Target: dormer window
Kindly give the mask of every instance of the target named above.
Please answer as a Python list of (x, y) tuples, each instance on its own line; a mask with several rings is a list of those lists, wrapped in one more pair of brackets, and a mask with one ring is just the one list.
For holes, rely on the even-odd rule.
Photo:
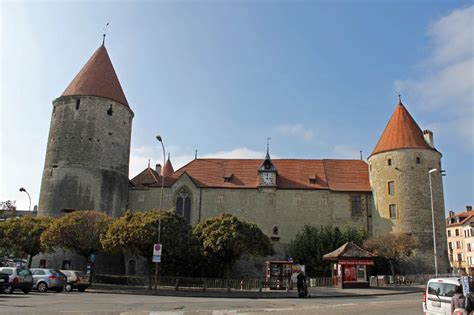
[(309, 178), (309, 183), (312, 184), (316, 184), (317, 182), (317, 175), (311, 175)]
[(224, 182), (230, 182), (232, 178), (233, 174), (231, 173), (227, 173), (223, 176)]

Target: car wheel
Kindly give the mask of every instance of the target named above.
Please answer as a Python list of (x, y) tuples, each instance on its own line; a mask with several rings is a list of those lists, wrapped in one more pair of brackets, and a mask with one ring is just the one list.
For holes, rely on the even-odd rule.
[(4, 290), (3, 292), (6, 294), (11, 294), (13, 293), (13, 289), (11, 285), (8, 285)]
[(31, 289), (23, 289), (22, 292), (23, 290), (24, 294), (26, 294), (30, 293)]
[(65, 291), (67, 292), (71, 292), (73, 289), (73, 288), (72, 284), (67, 284), (65, 287)]
[(41, 282), (39, 283), (38, 283), (37, 287), (38, 291), (43, 293), (47, 292), (48, 288), (47, 284), (45, 282)]
[(85, 292), (86, 288), (78, 288), (78, 291), (81, 292)]

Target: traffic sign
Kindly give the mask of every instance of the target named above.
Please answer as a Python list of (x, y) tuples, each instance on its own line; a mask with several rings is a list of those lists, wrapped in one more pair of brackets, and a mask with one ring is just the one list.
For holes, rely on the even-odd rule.
[(160, 244), (154, 244), (153, 249), (153, 255), (152, 262), (158, 263), (161, 262), (162, 245)]

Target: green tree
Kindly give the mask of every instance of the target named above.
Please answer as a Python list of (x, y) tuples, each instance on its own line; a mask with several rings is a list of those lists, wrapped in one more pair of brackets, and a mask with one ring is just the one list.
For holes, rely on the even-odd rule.
[(404, 233), (389, 233), (374, 237), (369, 239), (364, 242), (363, 246), (368, 250), (373, 252), (377, 256), (385, 258), (389, 261), (390, 265), (391, 272), (394, 277), (395, 271), (394, 265), (400, 260), (405, 258), (410, 257), (417, 248), (417, 243), (415, 239), (412, 235)]
[(330, 262), (322, 260), (322, 256), (336, 249), (345, 243), (350, 241), (360, 246), (368, 237), (368, 233), (366, 229), (349, 226), (344, 227), (342, 230), (338, 227), (326, 226), (321, 227), (306, 225), (296, 236), (294, 240), (289, 244), (288, 252), (295, 262), (305, 265), (307, 274), (311, 276), (329, 276), (331, 271), (330, 266)]
[[(102, 243), (105, 249), (111, 252), (125, 252), (145, 258), (148, 264), (148, 268), (150, 280), (150, 286), (154, 267), (152, 260), (153, 252), (153, 245), (158, 241), (158, 231), (160, 215), (158, 211), (135, 212), (127, 211), (124, 215), (113, 222), (102, 239)], [(161, 274), (168, 275), (193, 275), (195, 271), (199, 270), (199, 264), (201, 257), (201, 253), (198, 241), (192, 234), (191, 226), (185, 220), (182, 216), (177, 215), (175, 211), (162, 211), (161, 218), (161, 234), (160, 241), (163, 247), (162, 260), (160, 264), (161, 270)]]
[(76, 211), (65, 215), (55, 220), (44, 232), (41, 237), (42, 244), (51, 252), (56, 248), (61, 248), (65, 250), (70, 251), (84, 257), (86, 263), (89, 256), (98, 253), (102, 251), (102, 246), (100, 240), (101, 236), (106, 232), (108, 227), (112, 220), (109, 216), (99, 211), (88, 210), (86, 211)]
[(271, 255), (274, 253), (272, 244), (269, 239), (260, 229), (255, 223), (251, 223), (229, 214), (222, 214), (220, 216), (209, 218), (196, 225), (193, 232), (201, 243), (208, 265), (219, 265), (223, 266), (226, 273), (226, 277), (228, 277), (232, 268), (236, 261), (245, 255), (262, 256)]
[(3, 238), (2, 242), (5, 247), (12, 246), (12, 250), (18, 249), (23, 252), (29, 255), (28, 266), (30, 268), (33, 257), (46, 249), (42, 243), (41, 244), (40, 238), (42, 234), (52, 222), (52, 218), (42, 217), (21, 216), (23, 217), (20, 217), (9, 219), (1, 223), (0, 229), (2, 230)]

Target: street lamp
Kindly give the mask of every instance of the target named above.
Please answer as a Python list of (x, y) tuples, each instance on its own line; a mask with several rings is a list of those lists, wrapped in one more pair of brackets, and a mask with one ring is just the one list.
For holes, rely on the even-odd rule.
[(433, 193), (432, 185), (431, 174), (439, 170), (435, 168), (434, 168), (430, 170), (429, 171), (429, 182), (430, 190), (431, 204), (432, 224), (433, 236), (434, 256), (435, 272), (435, 276), (438, 277), (438, 273), (437, 256), (436, 242), (435, 229), (434, 208)]
[(21, 192), (25, 192), (28, 196), (29, 200), (29, 211), (31, 211), (31, 198), (29, 194), (26, 190), (26, 189), (22, 187), (18, 190)]
[[(161, 236), (161, 221), (162, 211), (163, 197), (164, 177), (164, 172), (162, 172), (161, 177), (161, 187), (160, 198), (159, 217), (158, 238), (158, 244), (160, 244)], [(165, 166), (166, 161), (165, 160), (166, 156), (165, 149), (162, 137), (159, 135), (157, 135), (156, 138), (161, 144), (163, 152), (163, 169)], [(157, 289), (158, 281), (158, 274), (159, 264), (157, 261), (155, 271), (155, 290)]]

